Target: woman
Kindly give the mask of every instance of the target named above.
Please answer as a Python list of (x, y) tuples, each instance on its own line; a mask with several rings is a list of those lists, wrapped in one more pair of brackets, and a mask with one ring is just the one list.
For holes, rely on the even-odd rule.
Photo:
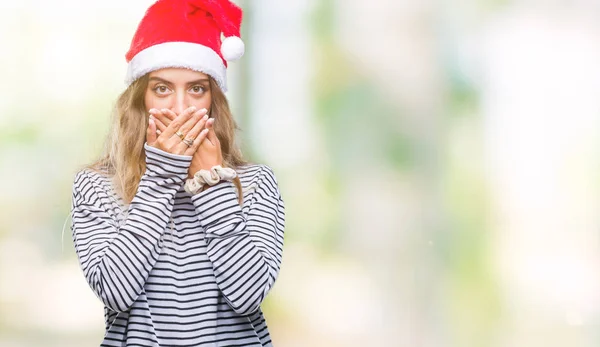
[(243, 55), (243, 44), (239, 38), (242, 11), (227, 0), (160, 0), (149, 8), (137, 29), (126, 57), (128, 62), (127, 87), (118, 100), (105, 154), (99, 161), (77, 173), (73, 186), (72, 233), (76, 252), (85, 277), (91, 288), (104, 305), (106, 329), (101, 346), (271, 346), (271, 340), (260, 305), (276, 280), (281, 265), (284, 228), (284, 205), (274, 173), (267, 165), (245, 163), (235, 144), (235, 124), (225, 96), (227, 62)]

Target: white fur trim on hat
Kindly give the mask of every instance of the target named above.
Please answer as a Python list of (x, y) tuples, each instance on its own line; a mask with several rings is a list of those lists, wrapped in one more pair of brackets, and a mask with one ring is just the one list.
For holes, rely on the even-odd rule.
[(137, 79), (150, 72), (164, 68), (172, 68), (177, 67), (186, 68), (204, 73), (213, 77), (223, 92), (227, 92), (226, 73), (226, 69), (220, 56), (210, 48), (196, 43), (182, 42), (168, 42), (152, 46), (141, 51), (133, 57), (128, 66), (125, 82), (127, 87)]

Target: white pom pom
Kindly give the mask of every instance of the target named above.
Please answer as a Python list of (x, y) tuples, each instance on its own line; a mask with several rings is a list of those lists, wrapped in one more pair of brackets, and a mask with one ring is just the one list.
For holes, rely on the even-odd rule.
[(240, 37), (235, 36), (231, 36), (226, 38), (222, 41), (221, 48), (221, 53), (226, 61), (233, 61), (238, 59), (242, 57), (245, 51), (245, 47), (243, 42)]

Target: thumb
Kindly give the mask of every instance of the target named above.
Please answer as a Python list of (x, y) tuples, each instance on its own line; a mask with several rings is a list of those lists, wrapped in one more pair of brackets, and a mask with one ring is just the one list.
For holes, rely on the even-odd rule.
[(153, 145), (156, 141), (157, 136), (156, 131), (156, 124), (153, 119), (152, 116), (149, 120), (146, 137), (146, 141), (149, 145)]
[(208, 133), (206, 137), (214, 146), (218, 146), (219, 145), (217, 136), (216, 135), (214, 128), (213, 122), (208, 123), (206, 127), (208, 129)]

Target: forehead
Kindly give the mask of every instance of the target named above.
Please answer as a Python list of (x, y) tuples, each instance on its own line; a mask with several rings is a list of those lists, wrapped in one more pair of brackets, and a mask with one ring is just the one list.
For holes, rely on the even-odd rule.
[(176, 83), (177, 82), (182, 82), (193, 81), (203, 79), (208, 79), (208, 75), (201, 72), (189, 69), (183, 68), (164, 68), (157, 70), (153, 71), (149, 74), (149, 78), (156, 77)]

